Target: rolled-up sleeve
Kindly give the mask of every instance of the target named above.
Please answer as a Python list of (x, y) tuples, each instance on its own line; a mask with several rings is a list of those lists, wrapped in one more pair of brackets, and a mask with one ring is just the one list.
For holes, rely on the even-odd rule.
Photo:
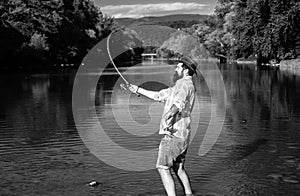
[(168, 97), (169, 97), (171, 89), (169, 88), (165, 89), (163, 89), (159, 91), (155, 94), (154, 99), (155, 101), (164, 102), (165, 102)]
[(175, 97), (174, 98), (174, 103), (179, 110), (180, 113), (185, 107), (188, 95), (188, 86), (183, 83), (180, 83), (176, 88), (175, 92), (174, 93)]

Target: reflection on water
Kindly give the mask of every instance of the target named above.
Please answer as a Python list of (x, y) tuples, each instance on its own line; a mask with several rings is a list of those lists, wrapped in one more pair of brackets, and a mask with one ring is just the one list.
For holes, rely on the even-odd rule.
[[(230, 64), (220, 66), (227, 94), (227, 103), (222, 103), (222, 87), (214, 80), (219, 70), (209, 69), (210, 63), (202, 61), (203, 73), (195, 79), (199, 103), (192, 114), (199, 119), (194, 120), (192, 125), (195, 135), (188, 153), (186, 164), (196, 195), (298, 195), (300, 191), (300, 129), (300, 77), (291, 75), (287, 72), (259, 70), (247, 65), (240, 66)], [(91, 154), (81, 140), (75, 127), (72, 112), (72, 91), (74, 74), (67, 75), (11, 75), (7, 76), (1, 75), (0, 80), (1, 93), (0, 98), (0, 156), (1, 176), (0, 181), (1, 195), (163, 195), (164, 191), (158, 173), (154, 170), (142, 172), (133, 172), (117, 169), (104, 163)], [(100, 78), (96, 89), (88, 89), (97, 109), (98, 119), (105, 127), (107, 135), (120, 146), (134, 150), (154, 149), (158, 146), (160, 137), (156, 133), (162, 109), (160, 104), (156, 104), (145, 98), (131, 95), (117, 88), (121, 80), (109, 69), (106, 74)], [(165, 85), (172, 85), (172, 67), (161, 62), (157, 64), (146, 63), (123, 70), (127, 81), (155, 90), (161, 89)], [(213, 148), (204, 156), (198, 156), (199, 148), (209, 124), (212, 113), (219, 114), (226, 105), (226, 118), (221, 134)], [(89, 188), (86, 183), (95, 179), (101, 184), (95, 188)], [(128, 116), (121, 116), (128, 108), (132, 119), (128, 120)], [(157, 123), (157, 127), (144, 127), (150, 122)], [(115, 112), (124, 122), (117, 124)], [(149, 135), (137, 135), (142, 126), (146, 130), (140, 133)], [(90, 74), (83, 77), (97, 77), (97, 75)], [(178, 183), (178, 194), (183, 194)], [(88, 128), (91, 124), (87, 122), (82, 124)], [(213, 89), (208, 88), (210, 83)]]

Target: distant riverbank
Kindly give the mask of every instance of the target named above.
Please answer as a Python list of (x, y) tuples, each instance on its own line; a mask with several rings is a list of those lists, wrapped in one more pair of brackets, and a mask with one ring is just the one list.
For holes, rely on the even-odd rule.
[(280, 62), (280, 66), (281, 68), (290, 69), (300, 69), (300, 59), (295, 59), (291, 60), (284, 60)]
[(300, 75), (300, 59), (294, 59), (292, 60), (285, 60), (280, 62), (280, 70), (284, 70), (289, 72), (295, 75)]

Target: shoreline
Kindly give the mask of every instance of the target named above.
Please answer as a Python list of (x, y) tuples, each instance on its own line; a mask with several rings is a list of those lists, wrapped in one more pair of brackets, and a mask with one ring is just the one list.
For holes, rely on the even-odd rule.
[(300, 76), (300, 59), (294, 59), (292, 60), (284, 60), (280, 62), (280, 70), (288, 72), (294, 75), (296, 75)]

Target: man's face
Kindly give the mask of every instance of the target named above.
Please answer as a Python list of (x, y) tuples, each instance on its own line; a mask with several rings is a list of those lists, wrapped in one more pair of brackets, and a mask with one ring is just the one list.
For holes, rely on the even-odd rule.
[(173, 81), (175, 84), (175, 82), (183, 77), (183, 68), (182, 67), (183, 63), (178, 63), (175, 68), (175, 71), (173, 77)]

